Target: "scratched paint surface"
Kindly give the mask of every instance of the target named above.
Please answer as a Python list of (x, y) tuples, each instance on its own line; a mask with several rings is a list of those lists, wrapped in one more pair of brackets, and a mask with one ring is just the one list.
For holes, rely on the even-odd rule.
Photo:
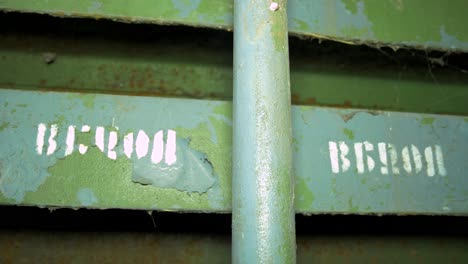
[[(466, 20), (465, 11), (468, 7), (468, 3), (463, 0), (455, 0), (443, 2), (436, 0), (387, 0), (383, 1), (361, 0), (321, 0), (317, 1), (297, 0), (289, 0), (288, 8), (289, 29), (291, 33), (301, 35), (309, 35), (353, 43), (373, 43), (380, 46), (426, 48), (435, 49), (468, 51), (468, 34), (465, 28)], [(34, 1), (20, 0), (5, 0), (0, 2), (0, 9), (27, 12), (45, 13), (60, 16), (73, 16), (103, 18), (132, 22), (142, 22), (166, 24), (182, 24), (217, 28), (232, 29), (233, 19), (233, 0), (214, 1), (202, 0), (193, 1), (185, 0), (163, 0), (159, 1), (145, 0), (86, 0), (71, 3), (63, 0), (38, 0)]]
[[(0, 94), (0, 203), (5, 204), (25, 204), (41, 206), (88, 207), (99, 208), (131, 208), (153, 210), (176, 210), (230, 212), (231, 196), (231, 117), (232, 113), (231, 104), (227, 102), (66, 93), (19, 91), (1, 89)], [(304, 213), (410, 213), (433, 214), (466, 214), (468, 210), (468, 184), (466, 184), (468, 119), (464, 117), (390, 112), (383, 112), (298, 106), (293, 108), (294, 171), (296, 178), (296, 211)], [(123, 137), (132, 132), (137, 136), (140, 130), (151, 136), (151, 143), (155, 142), (152, 136), (163, 130), (163, 145), (167, 142), (168, 130), (175, 130), (177, 138), (176, 157), (189, 156), (197, 169), (172, 176), (177, 179), (189, 178), (177, 186), (157, 178), (163, 174), (149, 168), (156, 164), (169, 168), (162, 156), (153, 163), (149, 157), (154, 145), (148, 144), (147, 160), (136, 160), (136, 149), (131, 159), (126, 156)], [(136, 161), (147, 165), (141, 176), (156, 175), (152, 182), (145, 184), (134, 181)], [(73, 152), (67, 152), (69, 125), (77, 126)], [(38, 153), (38, 124), (46, 124), (42, 154)], [(101, 142), (95, 137), (97, 127), (105, 128), (104, 151), (100, 149)], [(109, 147), (110, 131), (117, 131), (119, 140), (115, 148)], [(49, 141), (53, 124), (58, 128), (55, 140)], [(79, 132), (83, 124), (90, 127), (90, 133)], [(79, 144), (87, 145), (86, 154), (80, 153)], [(46, 155), (54, 141), (57, 145)], [(206, 183), (203, 188), (197, 185), (200, 181)], [(116, 150), (115, 158), (109, 151)], [(380, 151), (382, 143), (386, 147)], [(332, 151), (335, 144), (337, 152)]]

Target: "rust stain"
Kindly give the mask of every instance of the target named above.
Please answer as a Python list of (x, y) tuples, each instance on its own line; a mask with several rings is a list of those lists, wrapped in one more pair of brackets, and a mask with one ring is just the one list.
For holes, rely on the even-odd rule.
[(355, 115), (359, 113), (366, 113), (375, 116), (381, 114), (377, 111), (373, 111), (359, 110), (360, 111), (355, 111), (351, 113), (347, 114), (345, 114), (341, 115), (344, 122), (347, 122), (353, 118), (354, 118)]
[(300, 97), (296, 94), (291, 94), (291, 102), (295, 104), (295, 103), (299, 103), (300, 101)]
[(104, 71), (106, 67), (106, 65), (104, 64), (102, 64), (96, 68), (98, 69), (96, 70), (100, 71)]
[(310, 97), (312, 98), (308, 98), (306, 101), (307, 104), (313, 105), (317, 104), (317, 101), (315, 97)]
[(351, 108), (352, 106), (352, 105), (351, 101), (347, 100), (345, 100), (343, 104), (343, 106), (347, 108)]

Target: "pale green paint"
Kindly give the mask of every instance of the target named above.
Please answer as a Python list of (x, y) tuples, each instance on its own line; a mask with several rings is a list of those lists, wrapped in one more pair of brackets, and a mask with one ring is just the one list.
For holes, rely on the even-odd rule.
[[(290, 0), (288, 6), (289, 30), (292, 34), (332, 39), (345, 42), (373, 44), (377, 46), (406, 47), (430, 49), (468, 51), (468, 33), (465, 29), (466, 20), (465, 11), (468, 7), (467, 1), (461, 0), (455, 0), (443, 2), (436, 0), (384, 0), (380, 1), (366, 0), (321, 0), (317, 1), (299, 0)], [(180, 24), (215, 28), (232, 29), (233, 21), (233, 0), (216, 1), (200, 0), (193, 1), (183, 0), (163, 0), (159, 1), (145, 0), (84, 0), (72, 3), (68, 1), (58, 0), (5, 0), (0, 3), (0, 10), (43, 13), (59, 16), (105, 18), (128, 22), (168, 24)]]
[(214, 172), (211, 164), (206, 155), (190, 148), (190, 139), (178, 138), (176, 146), (177, 159), (175, 163), (169, 166), (163, 161), (157, 164), (153, 164), (150, 155), (141, 159), (137, 159), (133, 161), (132, 172), (132, 181), (147, 185), (152, 185), (165, 188), (174, 188), (181, 191), (190, 192), (205, 193), (215, 184), (217, 177)]

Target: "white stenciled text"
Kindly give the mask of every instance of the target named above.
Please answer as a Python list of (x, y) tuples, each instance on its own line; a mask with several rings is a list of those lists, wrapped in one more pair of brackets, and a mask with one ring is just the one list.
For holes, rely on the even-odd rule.
[(412, 143), (399, 149), (394, 144), (382, 142), (374, 144), (367, 141), (350, 144), (343, 141), (329, 141), (328, 145), (331, 164), (331, 169), (334, 174), (345, 173), (354, 167), (359, 175), (368, 172), (378, 172), (384, 175), (391, 174), (396, 175), (405, 174), (410, 175), (424, 173), (431, 178), (436, 175), (447, 176), (447, 171), (445, 167), (442, 149), (440, 145), (427, 146), (424, 148), (419, 148)]
[[(134, 157), (140, 159), (149, 156), (152, 163), (157, 164), (164, 160), (167, 165), (171, 165), (175, 163), (177, 159), (176, 154), (176, 132), (173, 130), (164, 131), (160, 130), (150, 137), (145, 131), (139, 130), (135, 135), (133, 132), (125, 134), (122, 138), (119, 138), (117, 127), (107, 130), (102, 126), (98, 126), (94, 128), (94, 140), (93, 144), (76, 143), (78, 133), (91, 133), (92, 129), (89, 125), (85, 125), (78, 127), (74, 125), (70, 125), (66, 130), (64, 157), (68, 156), (72, 154), (76, 151), (83, 155), (88, 152), (90, 145), (96, 146), (102, 152), (110, 159), (115, 160), (120, 152), (116, 150), (119, 142), (123, 137), (123, 155), (130, 159)], [(36, 151), (39, 155), (45, 155), (49, 156), (55, 154), (59, 149), (58, 135), (59, 131), (57, 124), (52, 124), (48, 126), (44, 123), (40, 123), (37, 128)], [(164, 140), (164, 133), (166, 136)]]

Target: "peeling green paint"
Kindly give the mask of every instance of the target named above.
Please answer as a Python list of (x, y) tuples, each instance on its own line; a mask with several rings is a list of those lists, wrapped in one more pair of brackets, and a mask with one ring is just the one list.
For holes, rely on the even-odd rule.
[(2, 122), (0, 125), (0, 133), (2, 131), (10, 125), (10, 122)]
[[(206, 154), (208, 159), (213, 167), (218, 178), (217, 179), (213, 187), (208, 190), (206, 196), (209, 198), (205, 201), (203, 206), (217, 210), (225, 211), (231, 209), (231, 197), (230, 193), (231, 187), (231, 163), (225, 161), (231, 159), (232, 146), (232, 133), (230, 125), (222, 119), (213, 119), (208, 123), (202, 123), (197, 127), (192, 129), (188, 129), (180, 127), (175, 128), (180, 136), (183, 138), (191, 138), (190, 144), (192, 149)], [(233, 107), (230, 103), (225, 105), (219, 105), (213, 109), (217, 109), (220, 112), (224, 112)], [(213, 132), (208, 127), (213, 127), (217, 137), (217, 141), (216, 142), (205, 136)]]
[(355, 204), (353, 204), (353, 200), (354, 199), (350, 198), (348, 200), (348, 209), (346, 211), (357, 213), (355, 212), (359, 212), (359, 207)]
[(95, 94), (70, 94), (68, 98), (71, 99), (72, 99), (76, 98), (81, 100), (84, 107), (92, 109), (94, 106), (95, 102)]
[(347, 136), (349, 140), (354, 140), (355, 136), (354, 137), (354, 132), (352, 130), (345, 128), (343, 129), (343, 133)]
[(423, 125), (432, 125), (434, 123), (435, 119), (436, 118), (431, 117), (427, 117), (422, 119), (421, 119), (420, 123)]
[(307, 22), (306, 22), (302, 20), (293, 18), (293, 19), (290, 20), (294, 23), (295, 23), (295, 26), (294, 27), (301, 31), (306, 31), (308, 29), (308, 25)]
[(358, 2), (361, 2), (358, 0), (342, 0), (342, 3), (345, 5), (346, 9), (347, 10), (353, 14), (356, 14), (358, 11)]
[(362, 177), (360, 181), (361, 184), (365, 185), (367, 182), (367, 177)]
[(189, 139), (178, 138), (176, 152), (178, 153), (176, 163), (169, 165), (163, 162), (154, 165), (149, 156), (142, 159), (133, 160), (132, 181), (148, 185), (158, 186), (164, 188), (174, 188), (181, 191), (204, 193), (214, 185), (217, 177), (214, 172), (213, 168), (205, 153), (202, 153), (191, 148)]
[(315, 197), (313, 193), (309, 188), (304, 178), (296, 176), (296, 183), (295, 187), (296, 195), (296, 203), (300, 202), (302, 206), (303, 205), (309, 208), (312, 208), (315, 200)]

